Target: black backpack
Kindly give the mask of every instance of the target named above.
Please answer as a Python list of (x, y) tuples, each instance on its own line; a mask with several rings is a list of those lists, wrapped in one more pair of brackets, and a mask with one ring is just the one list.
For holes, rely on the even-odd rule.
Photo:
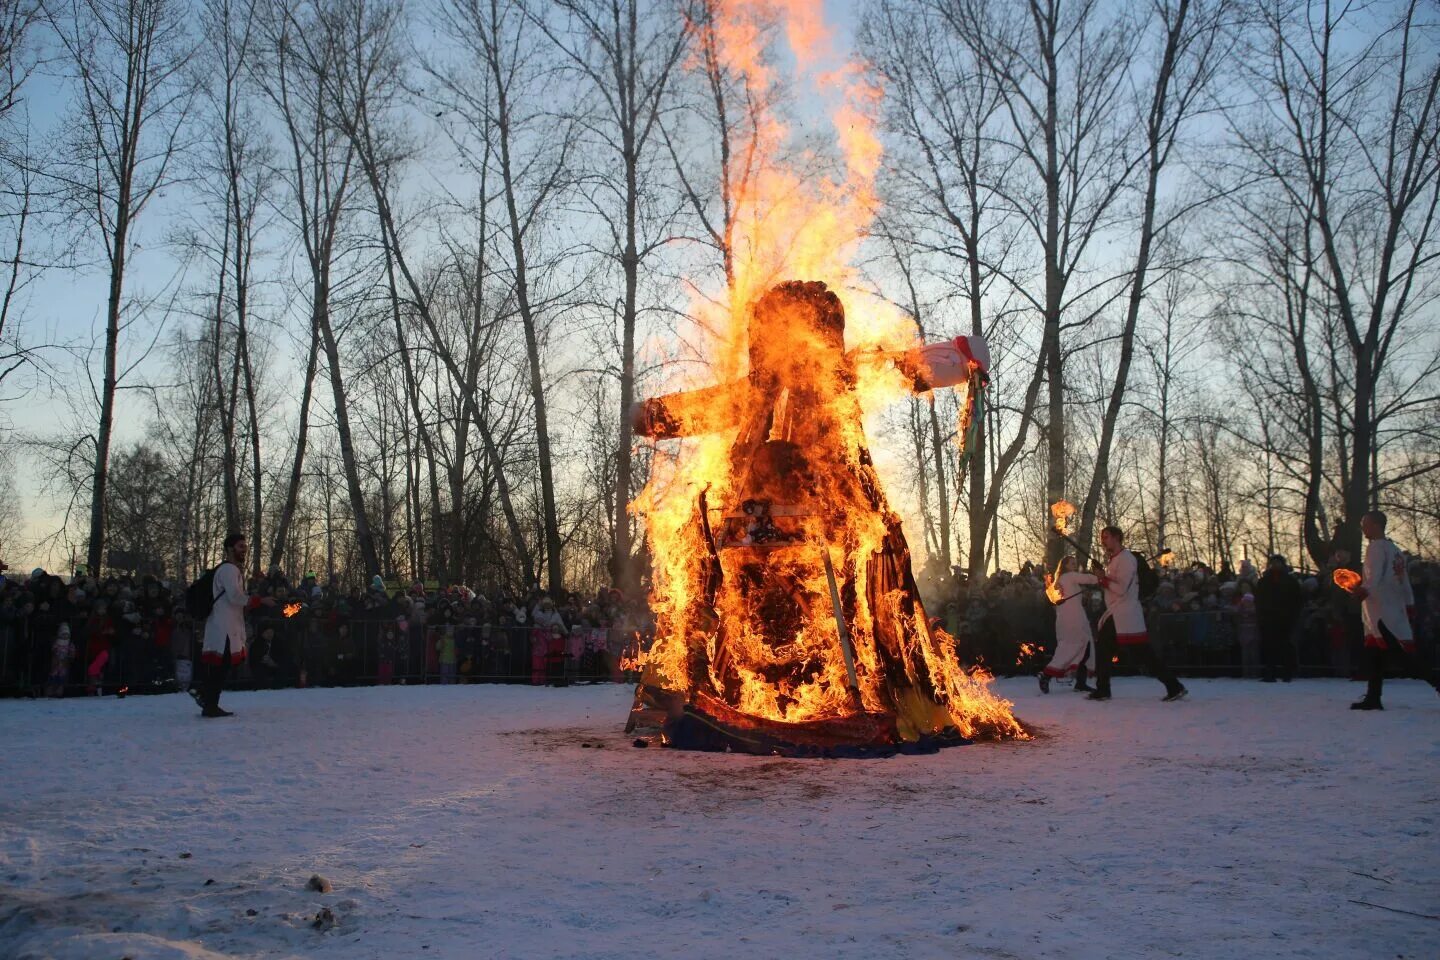
[(1158, 575), (1145, 557), (1135, 553), (1137, 583), (1139, 599), (1143, 602), (1151, 599), (1158, 590), (1159, 582)]
[(218, 567), (204, 571), (187, 589), (185, 595), (185, 607), (192, 621), (199, 623), (209, 618), (214, 606), (214, 575)]

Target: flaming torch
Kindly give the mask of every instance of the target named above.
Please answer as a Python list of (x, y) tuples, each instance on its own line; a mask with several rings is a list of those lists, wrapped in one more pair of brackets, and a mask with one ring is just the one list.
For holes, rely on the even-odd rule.
[(1053, 528), (1057, 535), (1068, 540), (1071, 532), (1071, 524), (1077, 508), (1067, 500), (1061, 499), (1049, 506), (1053, 522)]
[[(1076, 512), (1075, 506), (1063, 498), (1051, 504), (1052, 528), (1054, 534), (1079, 549), (1070, 536), (1072, 520)], [(1057, 606), (1069, 599), (1063, 595), (1059, 583), (1061, 571), (1062, 557), (1053, 573), (1047, 571), (1044, 576), (1046, 597), (1052, 605)]]
[(302, 609), (302, 603), (295, 602), (286, 605), (283, 609), (283, 616), (288, 619), (297, 615)]
[(1362, 576), (1355, 571), (1345, 568), (1337, 568), (1333, 573), (1332, 578), (1335, 585), (1348, 593), (1356, 594), (1362, 582)]

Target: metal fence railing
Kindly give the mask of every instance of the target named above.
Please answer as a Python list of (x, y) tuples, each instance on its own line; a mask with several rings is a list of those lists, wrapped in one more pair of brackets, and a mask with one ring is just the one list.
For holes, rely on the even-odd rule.
[[(634, 680), (621, 669), (621, 661), (636, 652), (637, 637), (614, 629), (590, 628), (559, 635), (520, 626), (414, 626), (402, 631), (391, 621), (348, 620), (341, 623), (299, 619), (263, 621), (254, 626), (245, 662), (232, 668), (229, 686), (240, 689), (317, 686), (345, 686), (399, 683), (462, 683), (471, 682), (549, 684)], [(98, 674), (89, 672), (96, 654), (80, 630), (73, 633), (75, 652), (59, 683), (65, 694), (171, 692), (187, 684), (198, 652), (198, 638), (183, 638), (158, 648), (143, 635), (111, 641)], [(17, 622), (0, 626), (0, 696), (43, 695), (52, 684), (54, 626)]]
[[(467, 682), (550, 684), (636, 680), (636, 675), (621, 668), (640, 650), (641, 638), (614, 628), (585, 628), (554, 637), (526, 626), (411, 626), (403, 631), (391, 620), (334, 620), (301, 617), (264, 620), (255, 625), (247, 661), (232, 671), (230, 684), (237, 688)], [(175, 691), (189, 682), (187, 670), (198, 650), (198, 639), (183, 637), (159, 648), (142, 632), (113, 641), (98, 676), (87, 673), (95, 654), (80, 619), (71, 624), (75, 654), (59, 683), (64, 694)], [(1253, 632), (1244, 630), (1230, 611), (1153, 614), (1146, 623), (1158, 653), (1178, 674), (1190, 676), (1259, 676), (1260, 654)], [(57, 625), (15, 620), (0, 623), (0, 696), (42, 696), (52, 681), (52, 648)], [(1288, 650), (1296, 676), (1354, 676), (1363, 664), (1358, 623), (1339, 628), (1304, 619), (1293, 630)], [(961, 656), (983, 644), (986, 667), (1003, 676), (1033, 673), (1048, 660), (1051, 650), (1043, 638), (986, 635), (961, 639)], [(1421, 631), (1420, 662), (1440, 670), (1440, 647)]]

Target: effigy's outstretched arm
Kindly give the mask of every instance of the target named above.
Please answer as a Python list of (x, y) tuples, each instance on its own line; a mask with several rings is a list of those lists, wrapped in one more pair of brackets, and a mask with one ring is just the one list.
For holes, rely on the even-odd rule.
[(911, 381), (912, 388), (918, 393), (969, 382), (978, 374), (982, 387), (988, 380), (990, 361), (988, 346), (982, 336), (961, 336), (952, 339), (888, 355), (905, 376)]
[(744, 379), (709, 387), (675, 393), (645, 400), (634, 405), (631, 414), (632, 429), (637, 435), (658, 439), (668, 439), (720, 431), (735, 424), (738, 419), (738, 407), (749, 384)]
[(927, 345), (890, 356), (897, 367), (910, 381), (913, 391), (921, 393), (940, 388), (966, 385), (957, 432), (960, 454), (957, 466), (957, 478), (964, 476), (977, 444), (978, 431), (983, 420), (983, 392), (989, 381), (990, 359), (987, 344), (982, 336), (960, 336), (948, 341)]

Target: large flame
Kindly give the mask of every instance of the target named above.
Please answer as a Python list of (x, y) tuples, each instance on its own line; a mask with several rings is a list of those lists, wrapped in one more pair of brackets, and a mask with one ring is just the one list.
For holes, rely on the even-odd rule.
[[(733, 76), (762, 91), (775, 82), (763, 24), (777, 17), (816, 103), (829, 104), (841, 165), (825, 176), (818, 156), (802, 154), (795, 163), (791, 132), (777, 115), (762, 111), (733, 155), (750, 157), (750, 175), (734, 181), (733, 285), (708, 295), (696, 284), (696, 326), (691, 380), (669, 386), (690, 390), (647, 402), (646, 435), (682, 441), (655, 449), (651, 479), (633, 507), (645, 515), (653, 558), (651, 603), (657, 618), (657, 641), (644, 659), (644, 683), (664, 690), (713, 694), (746, 715), (790, 723), (850, 716), (858, 710), (899, 712), (886, 676), (901, 664), (908, 677), (891, 679), (934, 694), (901, 718), (921, 734), (952, 725), (964, 735), (1023, 736), (1006, 702), (990, 692), (988, 675), (960, 668), (951, 639), (929, 628), (910, 579), (908, 553), (869, 460), (861, 410), (877, 408), (914, 387), (895, 360), (918, 345), (914, 324), (884, 303), (859, 291), (852, 261), (872, 219), (881, 149), (873, 118), (880, 91), (858, 63), (837, 63), (820, 4), (802, 1), (720, 0), (714, 12), (716, 60)], [(874, 557), (903, 554), (903, 578), (877, 570)], [(820, 284), (778, 284), (814, 278), (843, 293), (847, 309)], [(825, 559), (844, 589), (829, 591)], [(852, 689), (847, 661), (852, 653), (858, 689)]]

